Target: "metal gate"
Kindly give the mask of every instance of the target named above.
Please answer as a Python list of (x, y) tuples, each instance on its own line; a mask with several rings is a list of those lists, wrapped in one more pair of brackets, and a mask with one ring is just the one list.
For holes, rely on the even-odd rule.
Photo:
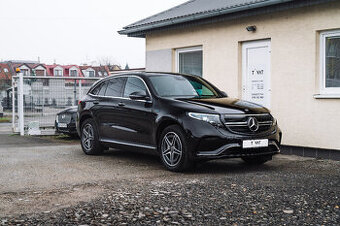
[(12, 126), (13, 132), (21, 133), (20, 135), (26, 134), (31, 127), (38, 128), (38, 131), (54, 131), (55, 121), (56, 114), (66, 108), (77, 105), (78, 101), (85, 95), (93, 84), (95, 82), (101, 78), (95, 77), (88, 78), (80, 77), (62, 77), (40, 76), (23, 76), (21, 72), (17, 76), (12, 76)]

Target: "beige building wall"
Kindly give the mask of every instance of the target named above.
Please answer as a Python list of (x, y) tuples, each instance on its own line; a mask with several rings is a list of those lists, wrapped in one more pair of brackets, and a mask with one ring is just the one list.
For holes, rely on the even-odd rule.
[[(319, 57), (319, 31), (340, 28), (340, 1), (317, 6), (246, 18), (196, 27), (149, 34), (146, 39), (146, 50), (151, 51), (167, 49), (173, 49), (201, 45), (203, 49), (203, 77), (215, 84), (222, 90), (226, 91), (229, 96), (241, 98), (242, 73), (241, 62), (241, 44), (245, 41), (271, 39), (271, 111), (278, 121), (283, 133), (283, 144), (289, 145), (333, 149), (340, 150), (340, 99), (316, 99), (312, 96), (319, 93), (319, 72), (320, 68)], [(248, 32), (245, 28), (250, 25), (256, 25), (257, 29), (256, 33)], [(172, 67), (175, 72), (174, 54), (173, 50), (173, 58)]]

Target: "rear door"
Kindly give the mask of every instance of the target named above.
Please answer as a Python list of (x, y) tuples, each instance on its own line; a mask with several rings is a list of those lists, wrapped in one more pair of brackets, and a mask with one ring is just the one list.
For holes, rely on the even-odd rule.
[(100, 96), (100, 100), (97, 104), (97, 109), (95, 117), (97, 119), (97, 123), (99, 127), (100, 137), (101, 135), (101, 140), (105, 140), (109, 141), (116, 140), (120, 140), (121, 136), (119, 128), (121, 120), (124, 115), (122, 115), (118, 106), (120, 102), (122, 97), (122, 93), (126, 78), (118, 77), (119, 78), (114, 78), (107, 81), (107, 87), (103, 96)]

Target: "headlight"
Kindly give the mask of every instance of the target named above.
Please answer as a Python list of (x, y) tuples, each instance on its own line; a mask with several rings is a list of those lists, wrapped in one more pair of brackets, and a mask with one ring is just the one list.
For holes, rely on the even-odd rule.
[(221, 125), (220, 116), (217, 114), (209, 114), (199, 113), (189, 112), (188, 115), (193, 118), (196, 119), (204, 121), (209, 123), (215, 126), (219, 126)]
[(277, 119), (275, 118), (273, 118), (273, 126), (276, 126), (277, 124)]

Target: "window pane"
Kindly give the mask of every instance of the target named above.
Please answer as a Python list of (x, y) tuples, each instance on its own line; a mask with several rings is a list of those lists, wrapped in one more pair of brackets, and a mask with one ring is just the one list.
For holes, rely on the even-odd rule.
[(122, 90), (125, 79), (123, 78), (121, 78), (111, 79), (106, 90), (105, 95), (106, 96), (117, 97), (121, 97), (122, 95)]
[(89, 71), (88, 74), (89, 72), (89, 77), (94, 77), (94, 71)]
[(102, 83), (98, 85), (92, 90), (91, 94), (95, 95), (99, 95), (98, 94), (102, 87), (104, 83)]
[(200, 83), (196, 81), (190, 81), (191, 85), (195, 88), (195, 90), (199, 96), (214, 96), (214, 93), (208, 88), (201, 83)]
[(326, 40), (326, 88), (336, 87), (340, 87), (340, 36), (335, 36), (333, 37), (327, 37)]
[(144, 84), (140, 79), (132, 77), (129, 77), (127, 80), (125, 87), (124, 93), (124, 97), (129, 97), (130, 94), (134, 92), (141, 91), (145, 92), (146, 94), (146, 88)]
[(101, 88), (98, 94), (96, 95), (103, 96), (104, 96), (107, 88), (108, 82), (105, 82)]
[(193, 52), (187, 52), (179, 53), (179, 73), (195, 75), (202, 76), (202, 51), (195, 51)]
[(77, 71), (75, 70), (71, 70), (71, 75), (72, 77), (76, 77), (77, 75)]
[(218, 97), (219, 95), (217, 91), (203, 80), (199, 79), (195, 77), (172, 75), (158, 75), (156, 76), (151, 76), (150, 78), (151, 82), (157, 93), (159, 95), (163, 97), (175, 96), (182, 97), (192, 97), (199, 98), (204, 97), (202, 98), (209, 97)]

